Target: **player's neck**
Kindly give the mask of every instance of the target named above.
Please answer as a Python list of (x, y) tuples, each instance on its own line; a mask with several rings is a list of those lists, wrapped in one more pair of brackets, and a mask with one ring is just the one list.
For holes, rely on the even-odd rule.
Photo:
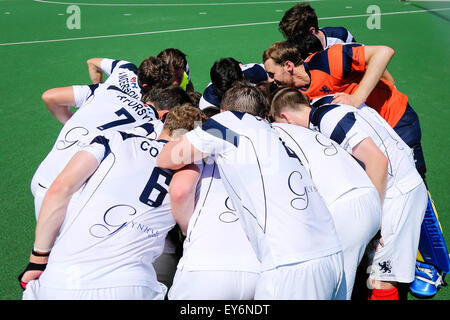
[(301, 88), (306, 87), (310, 85), (311, 80), (310, 76), (306, 70), (304, 64), (295, 67), (293, 75), (294, 87), (299, 88)]
[(163, 129), (161, 133), (157, 139), (158, 140), (162, 140), (171, 141), (172, 139), (171, 135), (165, 130)]
[(322, 47), (325, 48), (326, 46), (326, 38), (324, 32), (319, 29), (313, 34), (319, 39), (322, 44)]

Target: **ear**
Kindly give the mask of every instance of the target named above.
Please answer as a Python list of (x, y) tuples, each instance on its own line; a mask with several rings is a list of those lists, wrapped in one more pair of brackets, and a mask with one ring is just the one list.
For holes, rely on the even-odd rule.
[(314, 36), (317, 32), (318, 31), (314, 28), (316, 27), (310, 27), (309, 30)]
[(284, 66), (287, 72), (291, 74), (293, 74), (294, 68), (295, 67), (293, 62), (292, 62), (288, 60), (284, 62)]
[(279, 117), (276, 118), (276, 122), (285, 123), (290, 123), (290, 118), (289, 113), (285, 112), (281, 112)]

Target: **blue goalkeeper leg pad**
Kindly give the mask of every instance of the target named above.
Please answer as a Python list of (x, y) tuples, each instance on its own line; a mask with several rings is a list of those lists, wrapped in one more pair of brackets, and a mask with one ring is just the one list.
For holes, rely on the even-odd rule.
[(419, 298), (429, 298), (435, 295), (441, 286), (446, 285), (443, 279), (445, 276), (445, 274), (441, 275), (436, 268), (432, 265), (424, 263), (417, 261), (416, 264), (415, 277), (414, 281), (410, 284), (410, 290), (413, 295)]
[(428, 202), (427, 207), (421, 227), (421, 231), (419, 243), (419, 252), (423, 262), (430, 264), (436, 267), (440, 273), (450, 273), (450, 260), (448, 250), (446, 244), (438, 218), (436, 209), (429, 193), (428, 194)]

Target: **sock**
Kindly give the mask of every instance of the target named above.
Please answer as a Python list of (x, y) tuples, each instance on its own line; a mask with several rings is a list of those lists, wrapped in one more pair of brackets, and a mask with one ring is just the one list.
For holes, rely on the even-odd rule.
[(372, 294), (369, 299), (370, 300), (399, 300), (399, 296), (398, 291), (396, 287), (394, 287), (390, 289), (374, 289), (372, 290)]

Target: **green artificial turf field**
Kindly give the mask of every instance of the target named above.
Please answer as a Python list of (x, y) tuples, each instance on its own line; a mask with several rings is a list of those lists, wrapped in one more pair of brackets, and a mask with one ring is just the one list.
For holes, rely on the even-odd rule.
[[(89, 83), (86, 60), (93, 57), (107, 57), (127, 60), (139, 64), (146, 56), (155, 55), (165, 48), (176, 47), (187, 54), (193, 82), (196, 90), (202, 92), (209, 81), (209, 70), (214, 61), (220, 58), (231, 56), (245, 63), (261, 61), (262, 52), (274, 42), (282, 39), (277, 24), (286, 10), (294, 5), (296, 1), (236, 0), (219, 0), (215, 1), (195, 0), (184, 1), (178, 0), (104, 0), (37, 1), (29, 0), (0, 0), (0, 54), (2, 65), (0, 69), (1, 87), (0, 130), (0, 205), (2, 218), (0, 224), (0, 300), (21, 299), (21, 291), (16, 279), (25, 266), (33, 243), (35, 222), (33, 200), (30, 190), (30, 182), (36, 168), (51, 148), (61, 125), (48, 111), (41, 100), (41, 93), (50, 88)], [(422, 142), (428, 169), (427, 180), (438, 210), (445, 237), (450, 238), (449, 170), (447, 166), (449, 139), (446, 122), (450, 120), (450, 110), (446, 108), (448, 94), (450, 39), (449, 25), (450, 1), (420, 1), (400, 2), (396, 0), (354, 0), (342, 1), (325, 0), (310, 2), (320, 18), (320, 26), (346, 26), (357, 40), (368, 45), (387, 45), (395, 49), (396, 53), (388, 68), (395, 79), (397, 88), (409, 96), (410, 103), (419, 115), (423, 133)], [(77, 4), (80, 11), (80, 29), (68, 29), (67, 21), (74, 18), (73, 12), (66, 12), (71, 4)], [(376, 20), (367, 13), (368, 7), (375, 4), (380, 8), (379, 28), (370, 28)], [(443, 287), (433, 299), (446, 300), (450, 298), (450, 289)]]

